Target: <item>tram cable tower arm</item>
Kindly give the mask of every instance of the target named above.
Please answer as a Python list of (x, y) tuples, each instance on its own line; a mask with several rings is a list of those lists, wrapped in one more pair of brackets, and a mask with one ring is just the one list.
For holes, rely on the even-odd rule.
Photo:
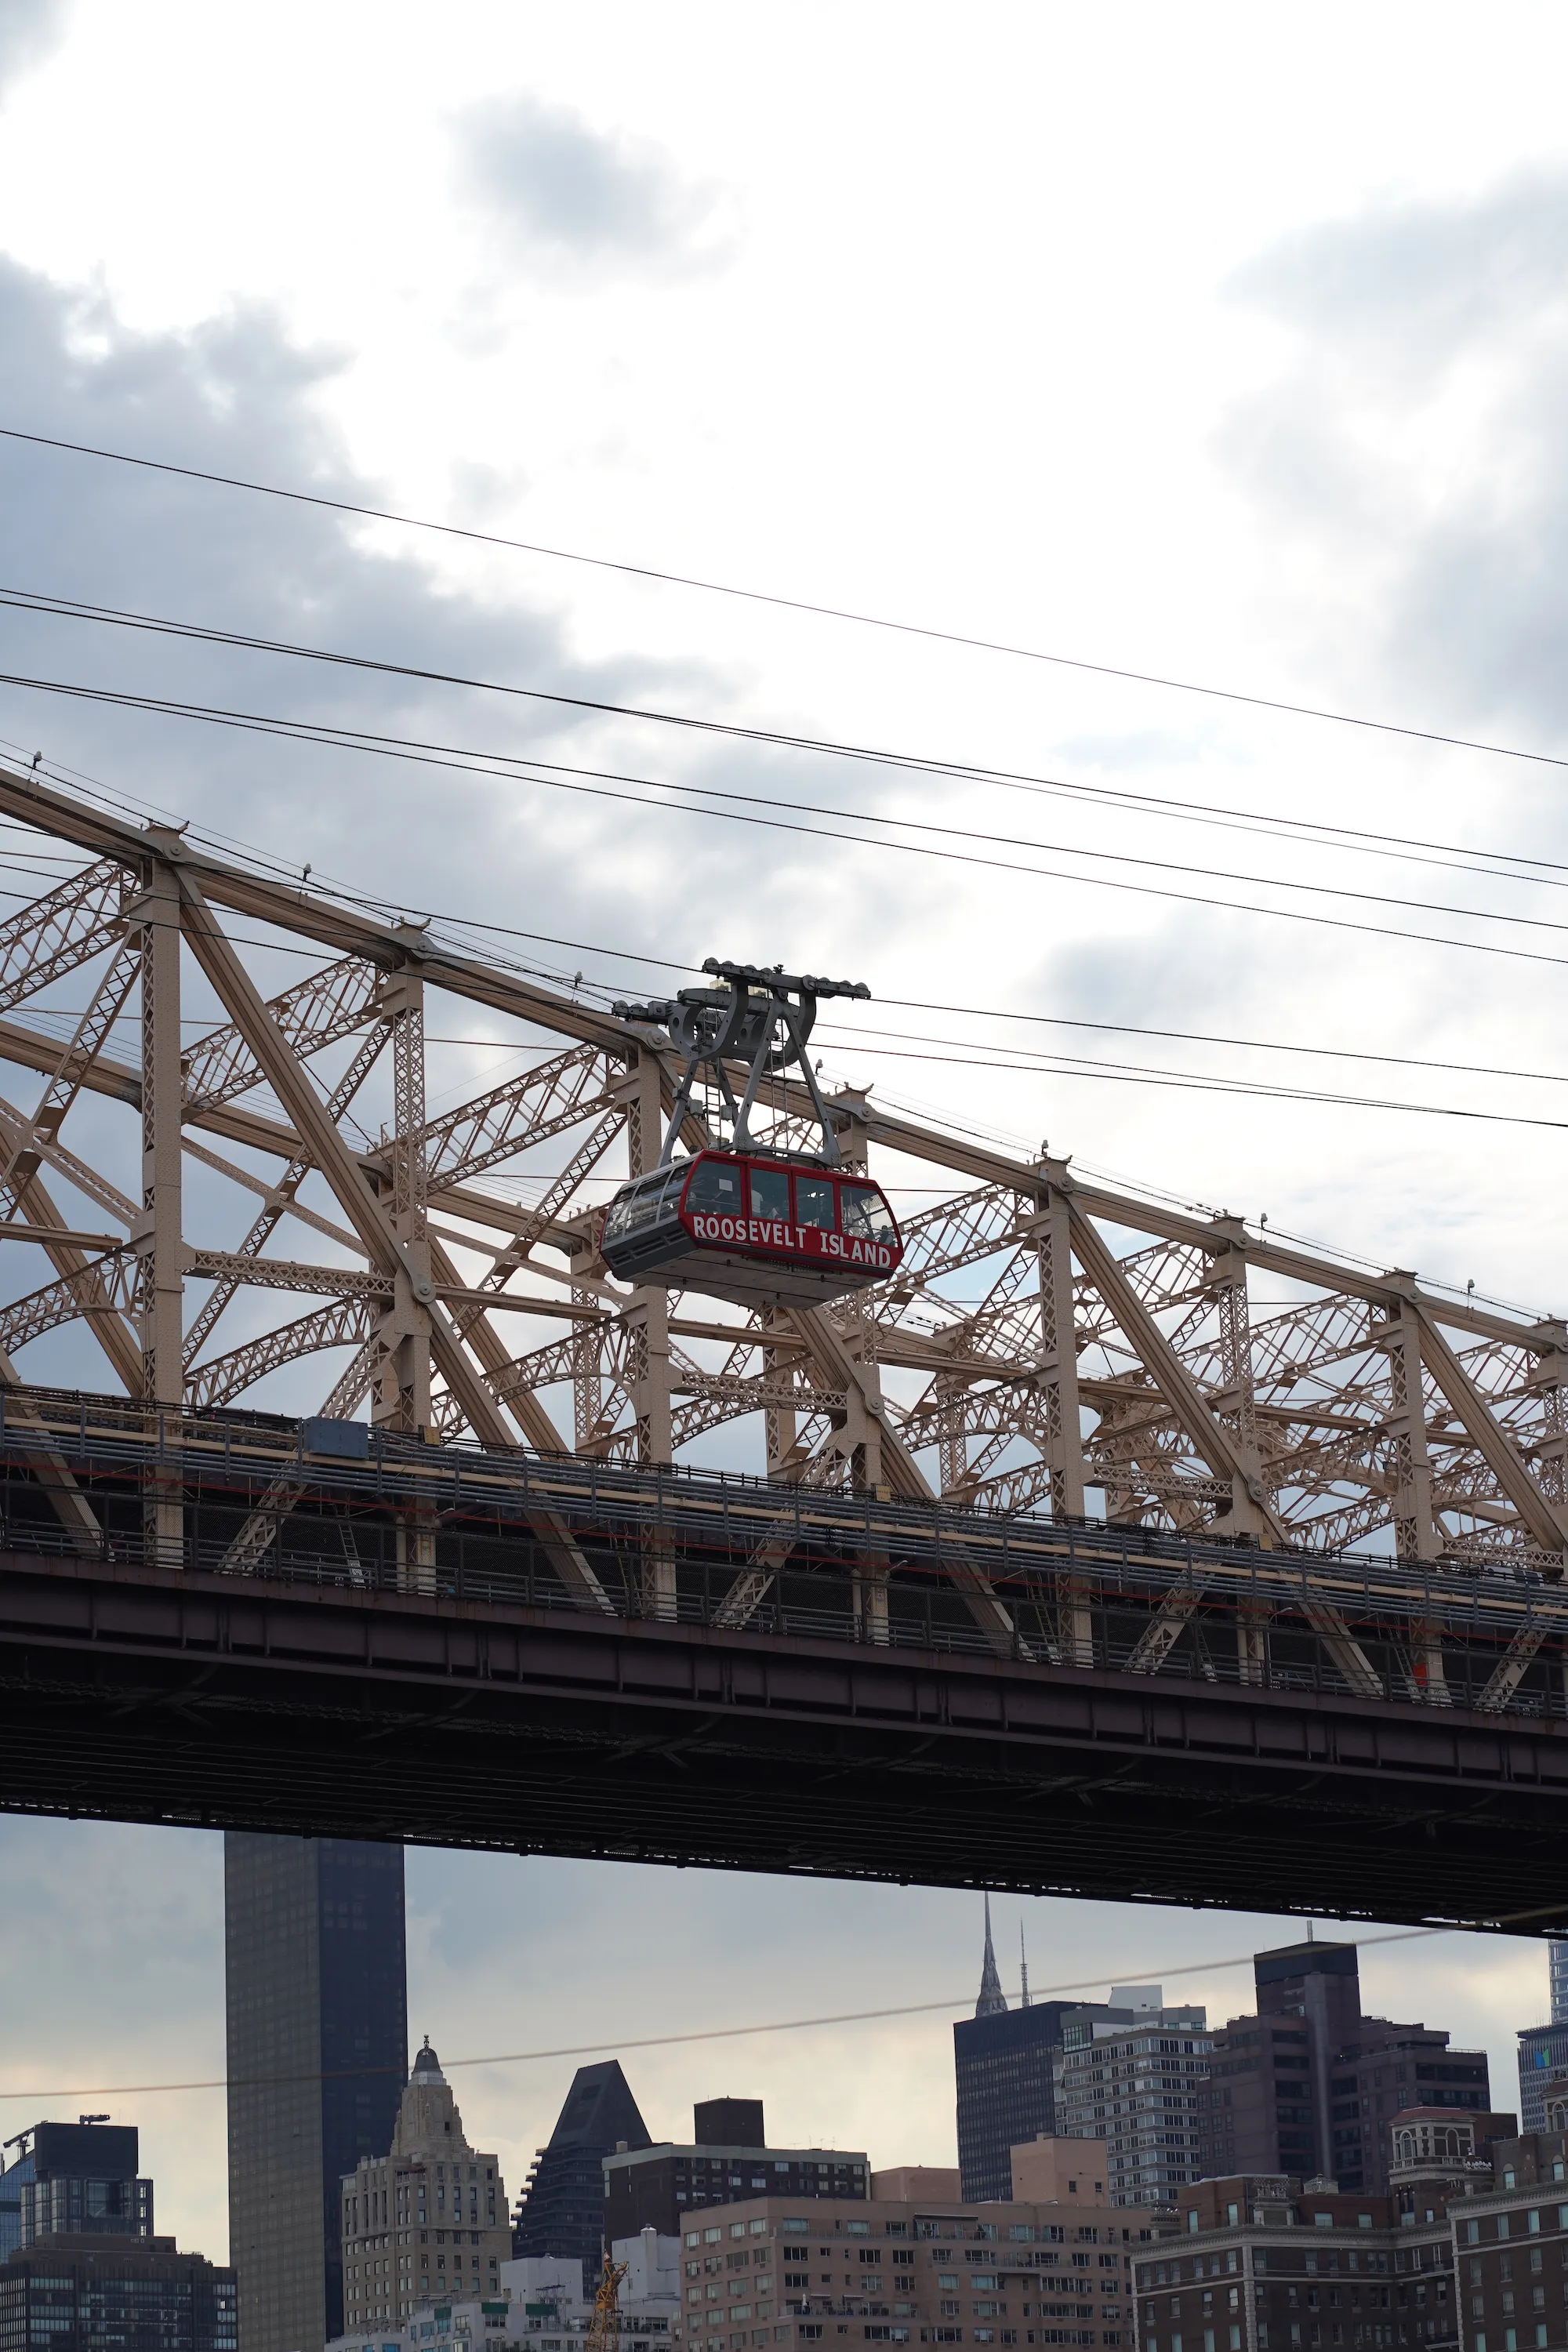
[[(749, 1125), (761, 1085), (797, 1064), (816, 1111), (821, 1139), (819, 1159), (830, 1168), (841, 1165), (837, 1134), (806, 1051), (820, 998), (870, 999), (867, 984), (784, 972), (782, 966), (762, 967), (709, 957), (701, 968), (722, 984), (717, 987), (683, 989), (672, 999), (638, 1003), (616, 1002), (612, 1009), (619, 1018), (662, 1028), (686, 1063), (658, 1165), (668, 1167), (700, 1072), (709, 1070), (731, 1129), (728, 1148), (740, 1153), (758, 1148)], [(725, 1062), (740, 1060), (748, 1066), (742, 1099), (735, 1097)]]

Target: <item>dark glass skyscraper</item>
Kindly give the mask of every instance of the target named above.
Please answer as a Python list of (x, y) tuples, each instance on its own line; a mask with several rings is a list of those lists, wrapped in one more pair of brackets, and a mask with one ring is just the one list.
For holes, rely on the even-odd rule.
[(0, 2260), (41, 2236), (68, 2232), (152, 2237), (153, 2183), (140, 2174), (138, 2128), (100, 2121), (72, 2124), (42, 2122), (6, 2144), (20, 2150), (14, 2163), (0, 2172)]
[(1007, 2200), (1013, 2196), (1010, 2148), (1055, 2129), (1053, 2056), (1062, 2044), (1062, 2017), (1079, 2004), (1058, 2001), (1027, 2002), (1015, 2010), (1009, 2010), (995, 1961), (987, 1897), (981, 1984), (973, 2017), (953, 2023), (957, 2140), (963, 2197), (967, 2200)]
[(236, 2298), (233, 2270), (213, 2265), (199, 2254), (180, 2253), (173, 2238), (72, 2232), (42, 2238), (0, 2264), (0, 2352), (236, 2352)]
[(1047, 2000), (1024, 2009), (1004, 2010), (953, 2023), (957, 2140), (963, 2198), (970, 2201), (1012, 2198), (1011, 2147), (1056, 2130), (1053, 2058), (1062, 2044), (1062, 2016), (1080, 2004)]
[(649, 2148), (650, 2137), (618, 2062), (607, 2061), (578, 2068), (547, 2147), (539, 2156), (517, 2212), (512, 2242), (514, 2256), (552, 2256), (581, 2259), (585, 2287), (597, 2278), (603, 2252), (605, 2201), (604, 2159), (620, 2148), (631, 2151)]
[(238, 2281), (242, 2352), (314, 2352), (342, 2330), (341, 2182), (365, 2157), (384, 2155), (391, 2142), (406, 2068), (407, 2045), (403, 1852), (396, 1846), (228, 1832), (225, 1846), (230, 2234), (231, 2260)]

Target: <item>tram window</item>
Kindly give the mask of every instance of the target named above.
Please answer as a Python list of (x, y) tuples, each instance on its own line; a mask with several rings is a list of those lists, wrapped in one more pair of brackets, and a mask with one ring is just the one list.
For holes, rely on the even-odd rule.
[(754, 1217), (784, 1221), (789, 1218), (789, 1178), (785, 1171), (753, 1168), (750, 1171), (751, 1213)]
[(691, 1174), (685, 1204), (688, 1212), (705, 1211), (737, 1212), (741, 1206), (741, 1181), (739, 1169), (713, 1160), (702, 1160)]
[(834, 1185), (829, 1179), (797, 1176), (795, 1180), (795, 1217), (800, 1225), (832, 1231), (835, 1225)]
[(653, 1222), (680, 1181), (680, 1171), (655, 1171), (615, 1203), (606, 1221), (605, 1238), (612, 1242)]
[(879, 1192), (871, 1189), (850, 1185), (841, 1187), (841, 1214), (844, 1232), (855, 1236), (889, 1243), (895, 1238), (890, 1213)]

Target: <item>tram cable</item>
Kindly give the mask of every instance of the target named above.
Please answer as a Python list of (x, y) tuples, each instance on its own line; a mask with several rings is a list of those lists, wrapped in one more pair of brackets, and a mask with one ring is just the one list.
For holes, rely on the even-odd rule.
[[(1479, 849), (1211, 803), (1194, 803), (1121, 786), (1101, 786), (932, 755), (910, 753), (682, 713), (483, 679), (370, 656), (355, 655), (12, 587), (0, 590), (0, 605), (46, 617), (82, 620), (191, 642), (211, 644), (549, 704), (764, 746), (1012, 790), (1266, 834), (1415, 863), (1431, 863), (1494, 878), (1567, 887), (1568, 864), (1509, 851)], [(1487, 866), (1453, 863), (1477, 857), (1494, 860)]]
[[(1304, 1088), (1270, 1087), (1257, 1081), (1223, 1079), (1205, 1073), (1171, 1072), (1142, 1066), (1091, 1063), (1082, 1057), (1058, 1055), (1033, 1066), (1016, 1062), (980, 1064), (961, 1039), (930, 1041), (961, 1049), (963, 1066), (1016, 1069), (1019, 1075), (1083, 1076), (1106, 1082), (1154, 1084), (1172, 1088), (1316, 1102), (1333, 1107), (1364, 1108), (1422, 1115), (1453, 1117), (1484, 1122), (1557, 1128), (1568, 1122), (1450, 1106), (1415, 1104)], [(1563, 1074), (1500, 1068), (1489, 1066), (1443, 1062), (1428, 1057), (1397, 1056), (1316, 1045), (1289, 1045), (1279, 1041), (1240, 1039), (1119, 1024), (1110, 1024), (971, 1005), (943, 1005), (924, 1001), (888, 999), (887, 1003), (909, 1009), (967, 1013), (988, 1019), (1068, 1026), (1207, 1044), (1223, 1044), (1253, 1050), (1301, 1054), (1552, 1083), (1567, 1083)], [(369, 751), (396, 757), (417, 756), (418, 739), (373, 737), (363, 730), (321, 730), (311, 722), (296, 722), (226, 710), (218, 706), (190, 705), (141, 697), (127, 697), (110, 690), (63, 686), (52, 681), (17, 680), (96, 699), (139, 708), (152, 706), (167, 714), (234, 724), (246, 730), (278, 735), (283, 740), (325, 741), (331, 746)], [(482, 931), (521, 937), (671, 970), (687, 969), (670, 959), (630, 955), (624, 951), (522, 931), (516, 927), (486, 924), (474, 919), (451, 916), (432, 919)], [(843, 1049), (891, 1055), (893, 1048), (859, 1037), (840, 1041)], [(1379, 936), (1421, 940), (1427, 936), (1385, 928), (1339, 923), (1335, 927), (1375, 930)], [(1237, 907), (1235, 910), (1321, 920), (1291, 909)], [(1458, 940), (1436, 942), (1511, 955), (1521, 953), (1481, 942)], [(345, 889), (339, 896), (385, 909), (387, 902)], [(895, 1057), (927, 1061), (936, 1066), (960, 1057), (927, 1054)], [(868, 841), (858, 845), (909, 848), (916, 845)], [(293, 872), (270, 857), (264, 861), (292, 881)], [(530, 974), (560, 984), (563, 976), (551, 971)], [(257, 939), (244, 943), (269, 949), (279, 943)], [(784, 827), (821, 837), (818, 827)], [(495, 775), (495, 768), (465, 769), (465, 772)], [(460, 764), (443, 754), (434, 763), (447, 766)], [(504, 1044), (500, 1040), (453, 1041), (489, 1045)], [(1100, 881), (1100, 877), (1068, 876), (1056, 878)], [(608, 994), (608, 983), (595, 983), (596, 993)], [(1536, 956), (1526, 960), (1555, 962), (1566, 960)], [(310, 956), (315, 950), (294, 948), (291, 952)], [(1235, 902), (1204, 900), (1197, 902), (1235, 906)], [(1045, 869), (1012, 867), (1006, 870), (1041, 872)], [(661, 807), (668, 803), (639, 802), (639, 805)], [(1164, 893), (1189, 901), (1188, 893)], [(550, 782), (552, 778), (530, 776), (530, 780)]]
[[(585, 777), (616, 779), (618, 772), (586, 769), (511, 754), (469, 754), (409, 739), (186, 701), (20, 674), (0, 673), (0, 683), (97, 704), (179, 718), (334, 749), (343, 749), (501, 781), (530, 781), (558, 790), (636, 806), (752, 824), (766, 829), (1010, 873), (1422, 944), (1438, 945), (1559, 967), (1568, 959), (1487, 940), (1457, 939), (1289, 908), (1266, 906), (1119, 877), (1028, 865), (929, 843), (891, 840), (749, 813), (759, 808), (799, 808), (804, 803), (650, 778), (627, 777), (647, 790), (679, 793), (700, 807), (651, 800), (612, 781), (570, 781)], [(1229, 877), (1224, 869), (1187, 866), (1170, 861), (1037, 843), (1057, 856), (1083, 856), (1187, 875), (1248, 880), (1262, 887), (1289, 889), (1553, 931), (1568, 930), (1568, 926), (1541, 918), (1405, 899), (1266, 877)], [(898, 825), (950, 838), (1007, 841), (966, 829), (850, 810), (840, 813), (845, 822)]]
[[(813, 2030), (967, 2009), (973, 2002), (973, 1991), (951, 1999), (885, 2006), (869, 2010), (648, 2036), (627, 2036), (607, 2042), (478, 2055), (442, 2061), (444, 2069), (530, 2063), (773, 2033)], [(0, 2091), (0, 2099), (49, 2100), (89, 2095), (120, 2096), (228, 2089), (229, 2076), (156, 2083), (68, 2085)], [(1503, 1921), (1494, 1929), (1475, 1930), (1460, 1925), (1426, 1926), (1356, 1938), (1358, 1949), (1468, 1932), (1504, 1932), (1512, 1922)], [(1152, 1972), (1115, 1970), (1030, 1991), (1034, 2003), (1109, 1984), (1149, 1980)], [(358, 2067), (333, 2074), (319, 2070), (289, 2074), (247, 2074), (241, 2079), (246, 2087), (355, 2078), (394, 2068)], [(1154, 1971), (1163, 1980), (1252, 1968), (1257, 1954), (1251, 1953), (1163, 1968)]]
[(1146, 672), (826, 604), (556, 547), (265, 482), (1, 425), (0, 437), (298, 504), (665, 584), (947, 645), (1365, 730), (1549, 766), (1568, 767), (1568, 757), (1424, 729), (1213, 685)]

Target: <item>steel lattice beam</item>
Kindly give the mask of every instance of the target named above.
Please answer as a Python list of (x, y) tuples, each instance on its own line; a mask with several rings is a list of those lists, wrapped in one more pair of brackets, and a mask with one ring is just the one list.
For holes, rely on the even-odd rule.
[[(672, 1070), (640, 1029), (398, 925), (227, 861), (173, 834), (138, 828), (0, 764), (0, 808), (82, 852), (83, 871), (0, 927), (0, 1055), (41, 1073), (45, 1093), (31, 1118), (0, 1105), (0, 1188), (10, 1168), (10, 1237), (36, 1230), (58, 1277), (47, 1286), (19, 1259), (0, 1341), (19, 1348), (79, 1317), (132, 1393), (142, 1396), (180, 1327), (188, 1404), (242, 1399), (256, 1381), (330, 1346), (353, 1349), (340, 1391), (405, 1425), (608, 1461), (665, 1460), (728, 1423), (756, 1426), (770, 1475), (809, 1490), (962, 1499), (1004, 1517), (1044, 1501), (1072, 1517), (1102, 1509), (1176, 1531), (1255, 1532), (1279, 1549), (1319, 1549), (1392, 1534), (1416, 1557), (1558, 1574), (1568, 1533), (1568, 1335), (1195, 1213), (1076, 1179), (1063, 1161), (1031, 1162), (845, 1096), (831, 1106), (847, 1156), (893, 1155), (949, 1196), (909, 1219), (900, 1277), (861, 1303), (766, 1318), (719, 1315), (700, 1297), (618, 1288), (599, 1261), (586, 1179), (611, 1160), (638, 1168), (673, 1101)], [(432, 989), (486, 1006), (558, 1043), (517, 1078), (426, 1114), (424, 1003)], [(141, 1063), (111, 1051), (111, 1033), (171, 889), (187, 956), (216, 988), (226, 1019), (186, 1051), (173, 1082), (143, 1008)], [(85, 1095), (140, 1110), (162, 1173), (121, 1182), (62, 1139)], [(185, 1240), (167, 1138), (183, 1130), (185, 1151), (254, 1201), (226, 1249)], [(319, 947), (321, 966), (264, 1003), (221, 919), (227, 912)], [(68, 1046), (11, 1013), (54, 977), (107, 953), (88, 1013)], [(203, 1364), (213, 1329), (229, 1300), (307, 1291), (325, 1298)], [(349, 1107), (391, 1040), (395, 1108), (379, 1144), (346, 1131)], [(122, 1225), (126, 1244), (93, 1256), (41, 1180), (44, 1169)], [(271, 1255), (282, 1217), (303, 1220), (346, 1249), (341, 1268)], [(947, 1570), (977, 1620), (1005, 1643), (1017, 1628), (962, 1559)], [(1202, 1604), (1181, 1600), (1150, 1633), (1140, 1672), (1180, 1654)], [(1282, 1276), (1312, 1295), (1287, 1311), (1255, 1319), (1247, 1295), (1254, 1270)], [(474, 1181), (530, 1156), (540, 1196), (526, 1207)], [(772, 1111), (782, 1143), (804, 1134), (816, 1113), (804, 1088), (782, 1086)], [(1321, 1621), (1352, 1683), (1383, 1685), (1347, 1627)], [(566, 1334), (519, 1348), (496, 1324), (519, 1308)], [(574, 1398), (570, 1444), (542, 1400), (555, 1387)], [(980, 1267), (981, 1303), (958, 1307), (945, 1286)], [(338, 1077), (316, 1081), (307, 1065), (333, 1052)], [(300, 1196), (324, 1179), (332, 1216)], [(487, 1263), (466, 1280), (458, 1260), (471, 1249)], [(163, 940), (164, 994), (178, 978)]]

